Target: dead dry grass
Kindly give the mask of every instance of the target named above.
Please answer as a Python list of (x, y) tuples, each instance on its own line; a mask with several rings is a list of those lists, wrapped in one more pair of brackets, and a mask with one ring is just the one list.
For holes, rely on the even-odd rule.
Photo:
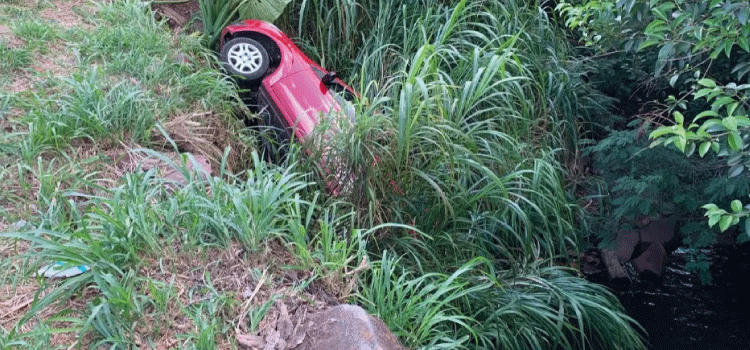
[[(227, 171), (233, 172), (237, 169), (247, 168), (248, 155), (252, 150), (235, 135), (240, 130), (236, 130), (236, 124), (230, 123), (227, 117), (208, 111), (199, 110), (194, 112), (182, 113), (171, 116), (169, 120), (161, 124), (169, 137), (176, 145), (180, 152), (188, 152), (206, 157), (212, 165), (213, 172), (218, 173), (225, 148), (229, 148), (230, 152), (226, 163)], [(164, 149), (174, 149), (165, 136), (157, 130), (153, 130), (151, 141), (155, 147), (160, 147)]]
[(51, 79), (71, 76), (77, 69), (77, 62), (71, 48), (67, 47), (62, 41), (62, 39), (58, 39), (47, 47), (44, 53), (38, 52), (34, 52), (31, 59), (32, 65), (27, 69), (14, 72), (11, 83), (4, 89), (10, 93), (15, 94), (31, 90), (38, 84), (41, 84)]
[[(86, 289), (79, 296), (61, 301), (46, 308), (35, 314), (25, 322), (19, 324), (27, 315), (36, 298), (42, 298), (45, 294), (41, 292), (38, 296), (39, 285), (35, 280), (31, 279), (18, 285), (12, 285), (0, 287), (0, 326), (7, 330), (16, 329), (19, 334), (27, 333), (39, 326), (40, 322), (44, 322), (46, 327), (59, 329), (67, 331), (49, 333), (51, 347), (74, 345), (78, 341), (79, 333), (73, 330), (80, 326), (68, 321), (49, 321), (52, 317), (63, 314), (83, 314), (87, 307), (87, 303), (99, 294), (93, 289)], [(84, 347), (91, 340), (91, 335), (85, 335), (81, 342)]]

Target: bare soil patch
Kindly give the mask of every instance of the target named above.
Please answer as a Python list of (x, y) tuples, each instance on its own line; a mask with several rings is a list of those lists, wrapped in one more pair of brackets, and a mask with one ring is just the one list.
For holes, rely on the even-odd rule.
[(78, 27), (82, 29), (90, 29), (94, 27), (81, 16), (77, 13), (93, 12), (94, 10), (90, 1), (86, 0), (69, 0), (65, 1), (53, 1), (54, 6), (52, 7), (45, 8), (39, 12), (41, 17), (57, 23), (63, 27), (67, 28)]
[(154, 3), (153, 8), (159, 18), (166, 18), (170, 27), (174, 29), (184, 27), (192, 19), (194, 15), (200, 11), (199, 3), (193, 0), (179, 3)]
[(15, 48), (19, 47), (23, 45), (23, 41), (15, 35), (10, 27), (6, 25), (0, 24), (0, 42), (1, 42), (8, 47)]
[(66, 47), (60, 43), (54, 43), (48, 48), (46, 53), (33, 53), (31, 69), (15, 72), (12, 82), (4, 88), (8, 92), (15, 94), (32, 89), (34, 84), (43, 82), (51, 78), (70, 76), (76, 67), (76, 60), (70, 48)]

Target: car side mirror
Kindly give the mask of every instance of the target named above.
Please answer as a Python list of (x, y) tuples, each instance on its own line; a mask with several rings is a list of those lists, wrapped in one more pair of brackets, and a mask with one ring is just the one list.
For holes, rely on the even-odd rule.
[(328, 85), (333, 84), (336, 78), (337, 78), (337, 73), (334, 71), (333, 71), (326, 73), (321, 79), (322, 83), (326, 85)]

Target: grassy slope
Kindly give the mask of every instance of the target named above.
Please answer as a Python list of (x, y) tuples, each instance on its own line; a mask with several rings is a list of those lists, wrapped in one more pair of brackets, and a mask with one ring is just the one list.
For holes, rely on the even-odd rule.
[[(470, 15), (480, 8), (463, 11), (424, 1), (431, 13), (400, 11), (384, 2), (376, 23), (389, 18), (423, 28), (423, 39), (391, 46), (385, 28), (395, 34), (408, 29), (382, 23), (364, 38), (374, 38), (360, 57), (318, 54), (324, 63), (352, 67), (330, 60), (345, 57), (360, 64), (360, 90), (368, 98), (357, 105), (360, 120), (337, 145), (353, 171), (360, 172), (357, 195), (332, 201), (319, 193), (320, 182), (309, 169), (315, 166), (293, 150), (285, 167), (270, 166), (248, 155), (254, 138), (242, 139), (230, 112), (242, 108), (230, 81), (215, 71), (213, 59), (195, 36), (167, 32), (142, 3), (134, 1), (98, 5), (62, 1), (31, 3), (0, 1), (0, 64), (1, 182), (3, 207), (1, 237), (0, 347), (36, 348), (65, 347), (75, 343), (121, 347), (235, 348), (235, 335), (271, 331), (281, 312), (276, 298), (298, 312), (341, 301), (355, 300), (384, 319), (407, 346), (427, 348), (634, 348), (643, 346), (613, 295), (555, 265), (553, 260), (577, 242), (579, 213), (560, 185), (563, 171), (551, 150), (563, 136), (548, 131), (564, 124), (551, 116), (572, 111), (544, 92), (560, 77), (548, 74), (537, 84), (539, 70), (526, 57), (533, 53), (535, 37), (522, 38), (517, 48), (482, 21), (505, 24), (502, 19)], [(92, 271), (61, 282), (33, 278), (41, 265), (56, 261), (89, 265)], [(190, 172), (172, 146), (210, 160), (215, 177), (205, 179)], [(173, 168), (185, 174), (187, 186), (155, 175)], [(334, 9), (323, 1), (313, 1), (307, 11)], [(487, 2), (487, 9), (502, 14), (497, 2)], [(527, 31), (517, 22), (508, 30)], [(316, 38), (307, 38), (314, 53)], [(411, 222), (419, 231), (402, 227)]]

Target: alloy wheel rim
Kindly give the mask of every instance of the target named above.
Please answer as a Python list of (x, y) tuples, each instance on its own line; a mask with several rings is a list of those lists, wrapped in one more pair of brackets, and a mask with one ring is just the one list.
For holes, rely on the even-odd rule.
[(263, 59), (260, 50), (254, 45), (244, 43), (240, 43), (231, 47), (228, 54), (229, 62), (233, 69), (244, 74), (250, 74), (259, 70)]

